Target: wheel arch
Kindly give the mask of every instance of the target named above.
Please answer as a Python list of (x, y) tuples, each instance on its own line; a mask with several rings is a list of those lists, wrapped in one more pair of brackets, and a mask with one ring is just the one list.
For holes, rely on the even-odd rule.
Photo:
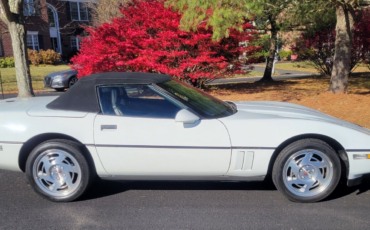
[(57, 133), (43, 133), (45, 134), (40, 134), (31, 138), (24, 143), (19, 153), (18, 160), (18, 164), (20, 169), (24, 172), (25, 172), (26, 164), (28, 158), (33, 149), (39, 145), (40, 144), (46, 141), (56, 139), (62, 139), (72, 141), (76, 143), (81, 145), (84, 151), (83, 153), (90, 166), (92, 167), (93, 172), (96, 172), (95, 165), (92, 157), (89, 151), (84, 144), (75, 138), (68, 135)]
[(78, 78), (77, 77), (77, 75), (75, 74), (73, 74), (68, 77), (68, 81), (69, 81), (74, 77)]
[(308, 138), (317, 139), (324, 141), (334, 149), (338, 155), (340, 159), (342, 169), (346, 169), (347, 170), (342, 170), (343, 175), (341, 176), (348, 176), (349, 168), (349, 163), (348, 156), (346, 152), (344, 147), (336, 140), (332, 138), (325, 135), (319, 134), (301, 134), (303, 135), (298, 135), (290, 138), (281, 143), (275, 150), (270, 160), (268, 167), (268, 172), (266, 178), (270, 180), (271, 179), (273, 167), (276, 160), (280, 152), (286, 147), (292, 143), (299, 140)]

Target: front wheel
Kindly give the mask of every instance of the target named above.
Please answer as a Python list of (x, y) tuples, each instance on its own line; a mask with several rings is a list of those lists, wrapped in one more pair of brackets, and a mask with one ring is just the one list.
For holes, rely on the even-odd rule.
[(69, 87), (70, 88), (75, 85), (78, 81), (78, 78), (76, 77), (72, 77), (69, 81), (68, 85)]
[(87, 162), (82, 153), (82, 149), (78, 144), (71, 141), (63, 140), (51, 140), (38, 145), (31, 153), (26, 164), (26, 173), (30, 183), (36, 193), (51, 201), (64, 202), (72, 201), (80, 197), (88, 187), (92, 178), (91, 171)]
[(340, 160), (335, 151), (326, 143), (317, 139), (304, 139), (295, 142), (286, 147), (279, 155), (273, 167), (273, 181), (278, 190), (291, 201), (300, 202), (316, 202), (325, 198), (331, 194), (338, 185), (341, 173), (341, 165)]

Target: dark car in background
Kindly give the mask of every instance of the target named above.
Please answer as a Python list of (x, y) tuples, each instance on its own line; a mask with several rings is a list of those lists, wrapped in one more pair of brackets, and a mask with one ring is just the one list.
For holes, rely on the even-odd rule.
[(77, 71), (72, 69), (67, 69), (69, 70), (64, 70), (56, 72), (54, 72), (48, 75), (44, 78), (44, 86), (46, 87), (55, 89), (57, 91), (63, 91), (67, 88), (71, 88), (78, 80), (77, 75)]

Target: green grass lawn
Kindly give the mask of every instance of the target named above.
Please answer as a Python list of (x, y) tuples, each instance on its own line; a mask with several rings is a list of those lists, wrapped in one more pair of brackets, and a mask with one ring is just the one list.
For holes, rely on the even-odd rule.
[(275, 68), (287, 70), (294, 70), (298, 71), (307, 72), (318, 73), (318, 72), (313, 66), (308, 63), (310, 62), (294, 62), (292, 63), (277, 63), (275, 66)]
[[(45, 89), (43, 84), (43, 80), (45, 76), (53, 72), (69, 69), (69, 65), (63, 64), (65, 65), (51, 65), (41, 66), (37, 67), (31, 66), (31, 73), (33, 85), (34, 90), (40, 90)], [(4, 93), (9, 92), (18, 91), (17, 86), (15, 74), (15, 68), (0, 68), (2, 79), (4, 91)]]
[(250, 78), (258, 76), (262, 76), (263, 74), (263, 73), (255, 71), (252, 71), (247, 74), (237, 74), (230, 76), (226, 76), (226, 78)]

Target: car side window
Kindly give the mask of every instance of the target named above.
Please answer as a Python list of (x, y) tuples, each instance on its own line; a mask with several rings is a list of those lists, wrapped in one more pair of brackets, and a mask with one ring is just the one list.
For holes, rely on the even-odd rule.
[(133, 117), (162, 118), (175, 118), (177, 112), (182, 109), (153, 90), (147, 85), (138, 85), (128, 84), (124, 85), (102, 86), (98, 87), (98, 92), (102, 114), (107, 115), (111, 115)]

